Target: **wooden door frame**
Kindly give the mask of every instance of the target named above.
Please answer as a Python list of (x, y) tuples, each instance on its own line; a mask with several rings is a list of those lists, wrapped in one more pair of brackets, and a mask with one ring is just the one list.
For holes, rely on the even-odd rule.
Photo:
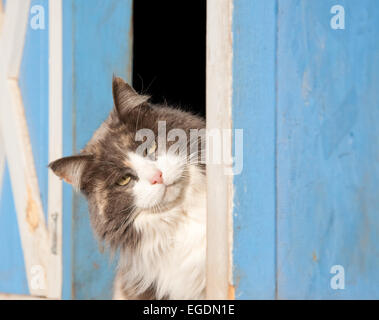
[[(232, 275), (232, 251), (233, 229), (232, 213), (233, 207), (233, 176), (224, 174), (225, 164), (207, 163), (207, 285), (207, 299), (234, 299), (234, 291)], [(233, 0), (207, 0), (207, 19), (206, 80), (206, 98), (207, 130), (218, 129), (228, 131), (227, 138), (232, 142), (232, 56), (233, 52), (232, 31)], [(221, 154), (232, 155), (232, 143), (223, 144)], [(208, 152), (212, 152), (210, 144), (207, 143)]]
[[(47, 224), (44, 216), (30, 138), (21, 93), (18, 82), (27, 29), (29, 25), (30, 0), (13, 0), (6, 3), (5, 12), (1, 12), (1, 35), (0, 39), (1, 47), (5, 49), (0, 52), (0, 80), (2, 84), (0, 88), (0, 127), (1, 139), (4, 144), (4, 150), (0, 154), (1, 170), (5, 170), (3, 163), (7, 157), (16, 210), (29, 290), (32, 298), (36, 296), (54, 298), (61, 298), (62, 292), (62, 226), (61, 222), (62, 212), (62, 182), (56, 177), (49, 175), (48, 210), (48, 219)], [(62, 0), (49, 1), (50, 24), (49, 29), (49, 57), (51, 66), (49, 74), (49, 161), (62, 155), (62, 49)], [(13, 295), (1, 294), (2, 298)]]

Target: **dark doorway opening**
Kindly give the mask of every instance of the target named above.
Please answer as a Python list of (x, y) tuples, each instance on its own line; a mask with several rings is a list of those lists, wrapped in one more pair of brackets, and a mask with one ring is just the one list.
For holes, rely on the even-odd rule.
[(206, 0), (187, 1), (169, 0), (161, 1), (135, 0), (133, 11), (134, 42), (133, 49), (133, 86), (137, 91), (151, 95), (153, 103), (160, 103), (164, 102), (201, 115), (205, 116), (206, 70)]

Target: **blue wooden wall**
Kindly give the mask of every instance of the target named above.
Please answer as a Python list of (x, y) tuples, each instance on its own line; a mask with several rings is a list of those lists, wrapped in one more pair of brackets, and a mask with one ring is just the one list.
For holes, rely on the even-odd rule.
[[(63, 0), (63, 155), (68, 156), (79, 152), (110, 111), (113, 105), (111, 85), (113, 72), (131, 82), (132, 34), (132, 0)], [(88, 299), (111, 298), (115, 261), (111, 260), (107, 252), (101, 253), (90, 227), (86, 201), (82, 196), (74, 192), (71, 186), (64, 184), (63, 197), (63, 284), (62, 298), (67, 299)], [(19, 80), (32, 147), (44, 212), (47, 219), (47, 203), (48, 187), (47, 182), (48, 166), (49, 76), (48, 62), (49, 52), (49, 0), (32, 0), (30, 5), (42, 5), (45, 13), (45, 29), (32, 30), (29, 20)], [(6, 166), (0, 193), (0, 293), (29, 294), (24, 261), (10, 181), (9, 173)]]
[(233, 25), (233, 128), (238, 129), (243, 129), (244, 140), (243, 153), (244, 168), (240, 175), (234, 176), (234, 248), (233, 253), (234, 265), (234, 281), (236, 288), (236, 298), (253, 298), (270, 299), (275, 297), (275, 199), (275, 137), (276, 133), (275, 116), (276, 89), (275, 85), (276, 27), (276, 1), (243, 0), (234, 2)]
[[(63, 43), (64, 51), (63, 74), (64, 88), (63, 109), (64, 117), (63, 121), (64, 139), (63, 154), (68, 155), (79, 152), (89, 140), (94, 132), (109, 113), (113, 105), (111, 84), (113, 72), (131, 81), (131, 75), (132, 67), (131, 63), (132, 45), (131, 19), (132, 1), (128, 0), (90, 1), (82, 0), (63, 1)], [(92, 298), (111, 298), (111, 288), (113, 280), (114, 264), (107, 253), (101, 254), (90, 227), (86, 201), (82, 196), (72, 190), (71, 186), (65, 184), (64, 188), (63, 227), (63, 263), (64, 269), (63, 298), (87, 299)]]
[[(233, 127), (244, 129), (245, 140), (244, 151), (244, 172), (235, 178), (234, 241), (234, 277), (237, 298), (320, 299), (366, 298), (379, 299), (379, 257), (378, 252), (379, 212), (379, 89), (379, 2), (375, 0), (328, 0), (308, 1), (294, 0), (278, 1), (243, 0), (234, 2), (233, 27)], [(345, 8), (345, 29), (332, 29), (330, 22), (333, 16), (330, 9), (337, 3)], [(333, 276), (330, 272), (333, 265), (341, 265), (345, 272), (345, 288), (334, 290), (329, 283)]]

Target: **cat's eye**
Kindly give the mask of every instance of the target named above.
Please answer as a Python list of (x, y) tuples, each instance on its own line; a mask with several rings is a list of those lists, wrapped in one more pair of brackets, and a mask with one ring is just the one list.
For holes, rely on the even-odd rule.
[(120, 186), (125, 186), (130, 182), (131, 178), (130, 176), (126, 176), (122, 177), (122, 178), (118, 180), (116, 184)]
[(156, 150), (156, 143), (154, 140), (147, 151), (148, 156), (149, 155), (153, 154)]

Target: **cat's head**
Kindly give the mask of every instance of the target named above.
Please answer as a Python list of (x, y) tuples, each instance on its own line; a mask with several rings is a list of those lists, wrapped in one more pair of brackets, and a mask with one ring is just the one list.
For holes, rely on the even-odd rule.
[(55, 174), (82, 192), (88, 200), (92, 224), (98, 236), (113, 246), (118, 246), (128, 241), (135, 241), (137, 231), (133, 229), (133, 222), (138, 215), (147, 212), (158, 214), (162, 211), (176, 205), (180, 201), (189, 183), (191, 167), (201, 168), (199, 161), (200, 149), (204, 148), (203, 141), (204, 119), (170, 107), (151, 104), (147, 96), (140, 95), (120, 78), (113, 78), (114, 107), (109, 116), (102, 124), (85, 147), (79, 154), (59, 159), (49, 164)]

